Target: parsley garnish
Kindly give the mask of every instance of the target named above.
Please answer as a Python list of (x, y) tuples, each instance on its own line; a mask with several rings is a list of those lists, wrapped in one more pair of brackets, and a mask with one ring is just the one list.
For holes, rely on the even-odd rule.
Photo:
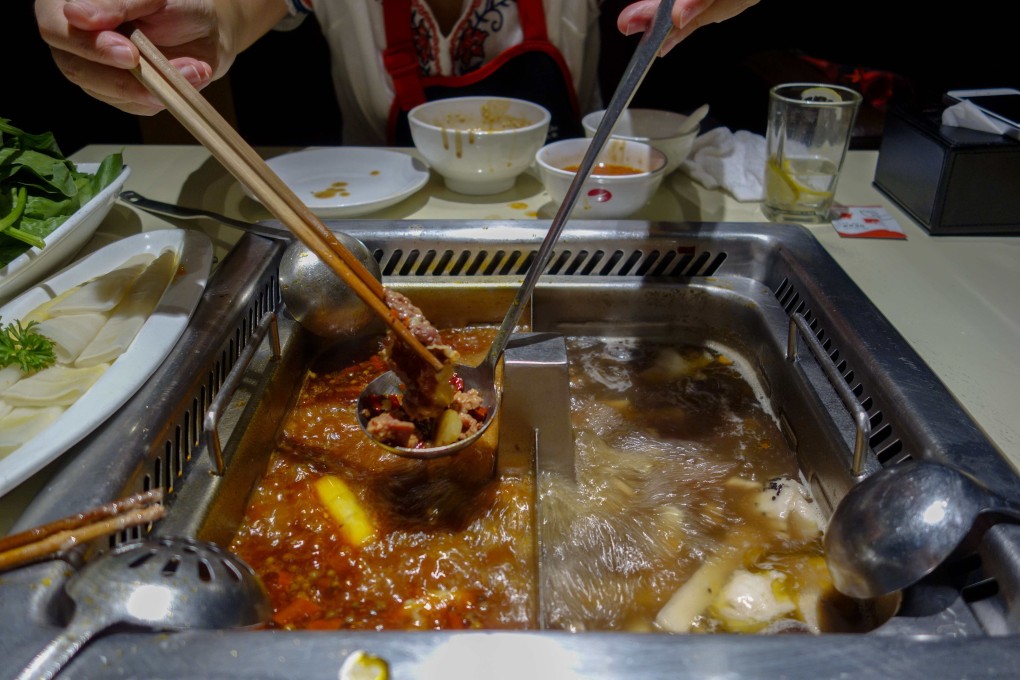
[(34, 330), (38, 322), (32, 321), (23, 326), (18, 320), (0, 328), (0, 368), (16, 365), (26, 372), (33, 372), (53, 365), (56, 361), (54, 350), (54, 344), (52, 340)]

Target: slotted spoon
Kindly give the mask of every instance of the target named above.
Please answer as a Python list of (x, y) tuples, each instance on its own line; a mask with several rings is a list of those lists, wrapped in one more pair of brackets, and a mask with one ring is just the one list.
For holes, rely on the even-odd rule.
[(48, 680), (58, 673), (83, 646), (97, 634), (116, 624), (128, 624), (158, 631), (190, 629), (218, 629), (257, 626), (268, 621), (271, 611), (268, 595), (258, 575), (236, 556), (212, 544), (186, 538), (161, 538), (142, 542), (125, 544), (89, 563), (67, 581), (66, 591), (75, 604), (75, 611), (68, 627), (43, 649), (18, 676), (18, 680)]

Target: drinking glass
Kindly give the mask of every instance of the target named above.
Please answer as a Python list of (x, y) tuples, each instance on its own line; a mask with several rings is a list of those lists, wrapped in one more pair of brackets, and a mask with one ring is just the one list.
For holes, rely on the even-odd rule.
[(775, 86), (770, 90), (766, 140), (765, 194), (762, 210), (770, 220), (814, 223), (828, 221), (838, 177), (846, 154), (862, 96), (852, 89), (831, 84), (809, 83), (788, 83)]

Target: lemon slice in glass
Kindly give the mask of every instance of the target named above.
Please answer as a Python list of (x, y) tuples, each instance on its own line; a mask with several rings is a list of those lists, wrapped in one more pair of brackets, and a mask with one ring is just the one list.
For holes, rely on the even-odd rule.
[(786, 206), (795, 204), (799, 196), (799, 191), (796, 183), (774, 158), (768, 158), (765, 176), (765, 181), (767, 188), (767, 193), (777, 204)]
[(801, 204), (818, 205), (832, 198), (832, 190), (812, 187), (806, 182), (807, 178), (831, 178), (836, 170), (830, 161), (815, 159), (783, 159), (781, 162), (774, 158), (768, 158), (765, 173), (766, 192), (773, 206), (783, 206), (791, 210)]
[(338, 674), (338, 680), (389, 680), (388, 664), (385, 660), (361, 650), (358, 650), (349, 655), (345, 660)]
[(804, 90), (801, 94), (801, 100), (806, 101), (829, 102), (839, 102), (843, 98), (834, 90), (827, 87), (811, 87)]

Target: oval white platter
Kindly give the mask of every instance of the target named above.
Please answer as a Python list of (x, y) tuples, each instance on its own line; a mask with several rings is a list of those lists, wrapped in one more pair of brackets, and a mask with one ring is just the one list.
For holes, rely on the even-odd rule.
[[(65, 220), (61, 225), (45, 238), (43, 249), (32, 248), (0, 268), (0, 304), (4, 303), (68, 262), (90, 239), (111, 209), (130, 174), (130, 168), (125, 165), (117, 178)], [(100, 168), (100, 163), (80, 163), (75, 166), (80, 172), (94, 173)]]
[(203, 294), (212, 263), (213, 249), (208, 237), (198, 232), (174, 229), (140, 233), (117, 241), (82, 258), (0, 308), (0, 322), (4, 325), (20, 319), (44, 303), (74, 287), (117, 268), (131, 257), (145, 253), (159, 254), (172, 247), (179, 253), (177, 273), (164, 292), (157, 305), (128, 347), (83, 395), (70, 405), (53, 424), (0, 460), (0, 496), (6, 493), (57, 458), (101, 424), (127, 401), (148, 379), (165, 359), (185, 330)]
[[(311, 210), (319, 218), (344, 218), (362, 215), (393, 205), (417, 192), (429, 181), (430, 173), (424, 162), (406, 153), (369, 147), (321, 147), (292, 152), (270, 158), (265, 162)], [(255, 197), (245, 189), (250, 197)]]

